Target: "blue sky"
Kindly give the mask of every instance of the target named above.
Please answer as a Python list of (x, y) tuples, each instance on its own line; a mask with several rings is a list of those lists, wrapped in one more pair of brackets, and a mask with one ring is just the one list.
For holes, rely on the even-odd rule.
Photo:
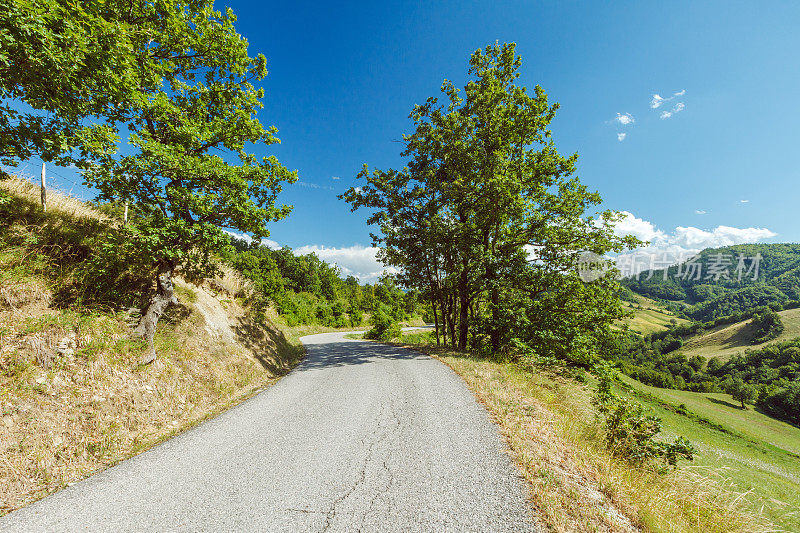
[[(663, 245), (687, 248), (752, 241), (783, 242), (800, 240), (800, 220), (795, 215), (800, 195), (800, 153), (797, 130), (800, 119), (800, 74), (795, 57), (800, 47), (800, 4), (793, 2), (468, 2), (438, 2), (432, 5), (407, 2), (320, 3), (217, 0), (217, 7), (229, 5), (239, 17), (237, 29), (250, 40), (251, 53), (265, 53), (270, 73), (263, 83), (266, 93), (262, 122), (277, 126), (283, 144), (258, 151), (277, 155), (284, 165), (299, 171), (301, 183), (288, 187), (281, 199), (295, 206), (291, 218), (273, 225), (271, 240), (304, 250), (319, 250), (324, 259), (337, 260), (345, 270), (371, 277), (375, 266), (363, 213), (353, 213), (335, 196), (351, 185), (363, 162), (375, 167), (403, 166), (399, 138), (410, 130), (407, 116), (413, 105), (437, 94), (444, 78), (463, 86), (470, 52), (494, 42), (515, 42), (523, 61), (521, 84), (540, 85), (562, 106), (551, 128), (561, 152), (579, 152), (578, 174), (587, 185), (600, 191), (607, 207), (632, 213), (624, 228)], [(670, 100), (652, 108), (654, 94)], [(56, 169), (62, 176), (75, 178), (68, 169)]]

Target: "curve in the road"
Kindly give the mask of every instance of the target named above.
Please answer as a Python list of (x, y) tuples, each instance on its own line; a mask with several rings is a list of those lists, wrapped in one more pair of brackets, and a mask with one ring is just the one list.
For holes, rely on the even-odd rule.
[(459, 377), (440, 362), (414, 351), (345, 338), (342, 332), (304, 337), (309, 356), (290, 374), (270, 388), (220, 416), (131, 459), (0, 519), (0, 531), (399, 531), (535, 531), (525, 482), (512, 462), (495, 427)]

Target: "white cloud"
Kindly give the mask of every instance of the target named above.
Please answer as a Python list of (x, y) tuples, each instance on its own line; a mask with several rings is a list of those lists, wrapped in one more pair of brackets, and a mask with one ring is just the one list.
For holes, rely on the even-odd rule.
[(708, 213), (704, 210), (695, 210), (695, 214), (700, 215), (704, 215)]
[(361, 194), (363, 190), (362, 187), (358, 186), (354, 188), (354, 191), (355, 193), (360, 195)]
[[(653, 95), (649, 106), (653, 109), (657, 109), (666, 103), (685, 95), (685, 89), (675, 93), (671, 96), (666, 98), (656, 94)], [(684, 102), (678, 102), (669, 110), (665, 110), (660, 113), (660, 119), (667, 119), (671, 117), (675, 114), (682, 111), (685, 107)]]
[[(642, 240), (651, 242), (647, 246), (622, 254), (617, 258), (643, 254), (653, 254), (661, 256), (668, 254), (673, 258), (685, 257), (698, 252), (706, 248), (715, 248), (740, 244), (760, 242), (778, 235), (767, 228), (739, 228), (721, 225), (709, 230), (705, 230), (691, 226), (678, 226), (670, 234), (659, 229), (655, 225), (628, 212), (624, 212), (626, 217), (616, 224), (614, 233), (620, 236), (625, 235), (633, 235)], [(699, 214), (705, 214), (704, 210), (695, 212)]]
[(739, 201), (741, 202), (739, 203), (743, 203), (743, 204), (751, 202), (747, 199), (743, 199)]
[(669, 111), (663, 111), (660, 115), (660, 119), (666, 119), (671, 117), (675, 114), (682, 111), (685, 107), (684, 103), (679, 102)]
[(295, 249), (294, 253), (298, 255), (313, 253), (327, 263), (337, 265), (341, 270), (343, 276), (353, 275), (363, 283), (374, 283), (384, 272), (395, 273), (399, 271), (392, 267), (386, 267), (377, 259), (378, 248), (357, 245), (339, 248), (316, 245), (306, 245)]
[[(253, 242), (253, 238), (246, 234), (234, 232), (229, 230), (223, 229), (222, 231), (230, 235), (239, 240), (243, 240), (249, 244)], [(262, 239), (261, 244), (271, 249), (275, 250), (280, 249), (280, 245), (275, 241), (268, 239)]]
[(338, 176), (332, 176), (332, 180), (340, 180), (340, 177)]
[(625, 133), (617, 133), (617, 137), (620, 142), (624, 140), (626, 138), (627, 134)]
[(631, 124), (635, 122), (634, 117), (630, 113), (626, 113), (622, 114), (618, 113), (614, 120), (622, 125), (627, 125)]
[[(668, 98), (665, 98), (658, 94), (654, 94), (650, 101), (650, 109), (657, 109), (669, 101), (682, 96), (686, 93), (686, 89), (682, 89)], [(685, 106), (682, 102), (678, 102), (673, 107), (671, 111), (663, 111), (660, 115), (662, 119), (670, 117), (676, 113), (680, 113)]]
[(617, 223), (614, 229), (615, 235), (619, 236), (632, 235), (641, 240), (648, 241), (665, 238), (665, 234), (659, 230), (650, 222), (637, 217), (629, 212), (623, 211), (625, 217)]
[(651, 101), (650, 106), (653, 110), (661, 106), (665, 101), (669, 100), (670, 99), (665, 99), (659, 95), (657, 94), (653, 94)]

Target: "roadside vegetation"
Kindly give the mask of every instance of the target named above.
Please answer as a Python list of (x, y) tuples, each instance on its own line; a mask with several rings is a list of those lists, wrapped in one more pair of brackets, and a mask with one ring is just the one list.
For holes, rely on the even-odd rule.
[[(298, 336), (312, 332), (320, 326), (290, 327), (274, 313), (258, 321), (246, 303), (250, 283), (231, 269), (220, 268), (220, 274), (194, 285), (176, 277), (175, 290), (180, 302), (169, 308), (153, 345), (165, 356), (149, 366), (137, 363), (149, 350), (148, 344), (129, 335), (139, 309), (130, 307), (148, 281), (127, 269), (96, 271), (95, 262), (104, 229), (113, 221), (86, 203), (51, 192), (49, 212), (43, 214), (38, 203), (39, 190), (21, 179), (0, 180), (0, 194), (12, 201), (0, 205), (0, 455), (0, 513), (8, 512), (132, 455), (227, 408), (288, 372), (303, 356)], [(85, 280), (108, 275), (101, 284), (87, 284)]]
[[(656, 417), (662, 430), (661, 440), (672, 441), (681, 436), (688, 438), (693, 448), (694, 461), (675, 468), (660, 459), (644, 464), (618, 453), (609, 444), (606, 424), (596, 407), (598, 380), (573, 367), (539, 359), (499, 360), (438, 346), (432, 332), (403, 332), (394, 342), (423, 351), (441, 360), (462, 377), (501, 428), (512, 453), (532, 487), (532, 499), (546, 529), (557, 531), (681, 531), (742, 532), (773, 531), (780, 526), (792, 531), (796, 519), (792, 507), (795, 496), (787, 492), (793, 488), (779, 483), (767, 484), (762, 492), (760, 473), (748, 478), (746, 463), (736, 463), (737, 477), (733, 476), (724, 454), (735, 445), (721, 449), (719, 454), (709, 446), (726, 440), (726, 435), (663, 407), (660, 402), (644, 398), (617, 381), (612, 386), (613, 395), (641, 407), (645, 416)], [(781, 504), (771, 500), (778, 496), (785, 497)], [(755, 459), (760, 453), (750, 452), (750, 458)], [(786, 433), (783, 437), (792, 441), (793, 435)], [(674, 416), (684, 421), (676, 426)], [(707, 440), (709, 434), (717, 440)]]
[(235, 238), (231, 241), (233, 246), (224, 253), (224, 261), (251, 283), (252, 288), (247, 301), (259, 315), (275, 309), (290, 326), (303, 325), (317, 325), (340, 328), (351, 327), (361, 327), (369, 317), (380, 315), (386, 320), (407, 322), (419, 319), (424, 310), (415, 291), (404, 291), (399, 288), (392, 277), (384, 275), (375, 284), (361, 283), (353, 275), (343, 279), (338, 267), (327, 264), (313, 254), (297, 255), (289, 248), (274, 250)]

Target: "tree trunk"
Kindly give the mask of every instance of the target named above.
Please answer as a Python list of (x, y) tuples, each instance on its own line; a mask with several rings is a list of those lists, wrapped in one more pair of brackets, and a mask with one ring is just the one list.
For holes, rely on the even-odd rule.
[(440, 346), (439, 322), (438, 313), (436, 303), (436, 299), (434, 296), (431, 300), (431, 304), (434, 318), (435, 332), (436, 342), (437, 346)]
[(448, 298), (449, 300), (448, 321), (451, 346), (456, 347), (457, 339), (456, 335), (455, 322), (456, 318), (455, 311), (456, 300), (454, 295), (450, 295)]
[(157, 279), (157, 289), (143, 313), (141, 318), (137, 326), (133, 331), (132, 336), (142, 338), (147, 341), (149, 349), (146, 355), (140, 360), (140, 364), (148, 364), (154, 361), (156, 357), (154, 345), (154, 336), (158, 321), (169, 305), (178, 303), (177, 299), (174, 295), (174, 289), (172, 281), (172, 277), (174, 269), (174, 265), (170, 263), (160, 263)]
[(469, 321), (469, 316), (468, 273), (465, 265), (463, 264), (459, 282), (459, 328), (458, 349), (464, 351), (467, 346)]
[(500, 336), (501, 334), (499, 326), (499, 314), (498, 310), (499, 304), (499, 296), (496, 287), (492, 286), (491, 291), (492, 317), (492, 324), (490, 336), (490, 341), (493, 354), (497, 354), (500, 349)]

